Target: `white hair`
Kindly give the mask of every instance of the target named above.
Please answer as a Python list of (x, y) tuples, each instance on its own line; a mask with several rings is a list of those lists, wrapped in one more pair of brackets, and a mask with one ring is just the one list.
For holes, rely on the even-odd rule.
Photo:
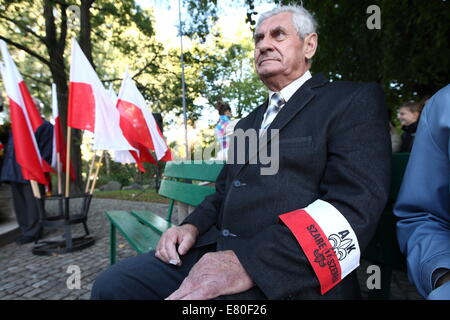
[(260, 16), (256, 26), (255, 30), (258, 30), (259, 25), (268, 18), (283, 12), (287, 12), (292, 13), (292, 21), (293, 25), (297, 32), (300, 38), (303, 40), (305, 36), (312, 33), (316, 33), (317, 23), (310, 12), (309, 12), (302, 6), (288, 5), (290, 6), (281, 6), (264, 13)]

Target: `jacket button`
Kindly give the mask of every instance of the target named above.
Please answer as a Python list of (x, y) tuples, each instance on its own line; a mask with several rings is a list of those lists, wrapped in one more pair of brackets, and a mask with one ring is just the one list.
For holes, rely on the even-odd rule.
[(224, 237), (228, 237), (230, 235), (230, 231), (228, 229), (224, 229), (222, 230), (222, 234)]
[(235, 180), (234, 182), (233, 180), (233, 186), (237, 188), (241, 186), (241, 182), (239, 180)]

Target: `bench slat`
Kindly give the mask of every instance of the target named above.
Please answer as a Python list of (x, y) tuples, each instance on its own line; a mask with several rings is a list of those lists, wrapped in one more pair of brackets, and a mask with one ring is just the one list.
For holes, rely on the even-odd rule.
[(170, 161), (166, 163), (163, 175), (167, 177), (184, 179), (191, 180), (207, 181), (211, 182), (215, 182), (224, 164), (224, 161), (215, 161), (210, 164), (205, 162), (197, 163), (194, 161)]
[(215, 192), (215, 188), (208, 186), (203, 186), (192, 184), (174, 181), (168, 180), (162, 180), (160, 185), (159, 194), (168, 198), (195, 206), (199, 204), (203, 201), (205, 197)]
[[(171, 222), (166, 219), (170, 219), (174, 201), (179, 201), (194, 206), (196, 206), (202, 202), (205, 197), (215, 192), (215, 187), (163, 179), (159, 189), (159, 194), (172, 200), (169, 206), (168, 215), (165, 219), (148, 211), (141, 211), (137, 210), (129, 212), (123, 211), (107, 211), (106, 215), (110, 221), (111, 225), (110, 245), (111, 255), (111, 264), (115, 263), (116, 259), (116, 239), (115, 234), (117, 229), (137, 252), (141, 254), (149, 251), (155, 248), (162, 233), (172, 226)], [(224, 165), (224, 161), (204, 162), (187, 161), (179, 162), (172, 161), (166, 163), (163, 176), (169, 178), (200, 181), (207, 182), (215, 182)]]
[(126, 239), (135, 250), (139, 253), (144, 253), (149, 251), (155, 248), (161, 235), (153, 231), (148, 227), (142, 224), (133, 216), (129, 212), (123, 211), (107, 211), (106, 215), (112, 223)]
[(150, 227), (156, 232), (160, 234), (164, 233), (165, 231), (171, 227), (172, 227), (172, 223), (153, 213), (149, 211), (143, 211), (133, 210), (132, 209), (131, 214), (135, 217), (141, 222)]

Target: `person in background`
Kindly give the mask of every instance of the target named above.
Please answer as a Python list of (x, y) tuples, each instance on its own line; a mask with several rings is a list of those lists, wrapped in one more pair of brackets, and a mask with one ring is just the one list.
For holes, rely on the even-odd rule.
[(409, 101), (399, 107), (397, 117), (402, 127), (403, 132), (401, 138), (401, 144), (399, 152), (410, 152), (413, 144), (421, 111), (423, 107), (423, 103), (413, 101)]
[(449, 151), (450, 131), (450, 85), (447, 85), (433, 96), (426, 105), (421, 116), (415, 141), (394, 210), (395, 215), (400, 219), (397, 224), (397, 235), (401, 251), (406, 255), (409, 279), (415, 285), (422, 296), (431, 299), (450, 299), (450, 199), (449, 195), (450, 159)]
[(221, 150), (225, 149), (229, 146), (228, 145), (225, 134), (226, 128), (230, 122), (231, 120), (232, 112), (231, 114), (231, 109), (228, 103), (220, 102), (219, 101), (216, 105), (216, 109), (218, 110), (219, 114), (219, 119), (217, 124), (216, 125), (215, 130), (216, 136), (219, 142), (220, 148)]
[[(43, 234), (43, 229), (40, 221), (40, 217), (37, 205), (30, 182), (23, 179), (21, 167), (16, 161), (13, 138), (11, 130), (6, 148), (0, 177), (0, 181), (11, 184), (11, 189), (14, 209), (19, 227), (22, 235), (15, 242), (20, 245), (39, 240)], [(49, 122), (43, 119), (43, 123), (35, 132), (36, 141), (42, 157), (49, 163), (51, 163), (52, 153), (53, 131), (53, 125)], [(42, 195), (45, 189), (40, 185)]]
[(223, 102), (217, 102), (216, 107), (219, 113), (219, 119), (216, 125), (215, 130), (216, 137), (219, 144), (219, 150), (216, 156), (215, 160), (227, 160), (227, 154), (229, 145), (229, 141), (230, 137), (233, 132), (234, 127), (238, 120), (231, 120), (232, 115), (230, 107), (228, 103)]

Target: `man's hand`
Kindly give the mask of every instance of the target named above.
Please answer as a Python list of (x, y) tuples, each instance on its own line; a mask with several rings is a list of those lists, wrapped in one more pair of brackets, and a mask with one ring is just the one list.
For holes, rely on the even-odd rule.
[(255, 285), (232, 250), (207, 253), (194, 265), (189, 274), (184, 280), (178, 290), (172, 293), (166, 300), (195, 300), (212, 299), (219, 296), (239, 293), (247, 290)]
[[(181, 265), (181, 260), (178, 255), (183, 255), (187, 253), (189, 249), (193, 246), (199, 233), (197, 227), (191, 224), (184, 224), (184, 225), (173, 227), (164, 232), (161, 237), (157, 245), (156, 249), (155, 256), (164, 262), (176, 265)], [(177, 252), (176, 244), (179, 244)]]

